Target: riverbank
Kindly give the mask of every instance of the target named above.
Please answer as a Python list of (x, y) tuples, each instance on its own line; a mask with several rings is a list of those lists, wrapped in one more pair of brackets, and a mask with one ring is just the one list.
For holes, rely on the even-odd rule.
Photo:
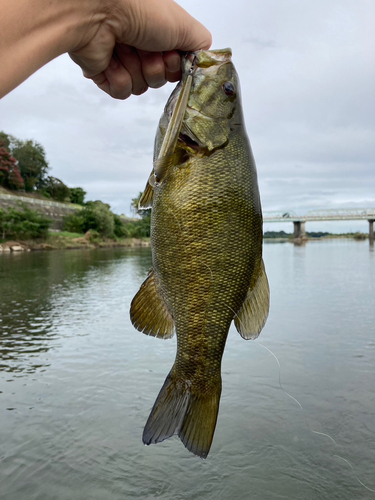
[(100, 248), (123, 247), (146, 247), (150, 246), (150, 238), (127, 238), (115, 239), (103, 238), (93, 231), (89, 231), (85, 234), (73, 233), (65, 232), (49, 232), (48, 237), (42, 240), (16, 240), (0, 241), (0, 253), (4, 253), (28, 251), (54, 250), (69, 249), (89, 249)]
[[(85, 234), (73, 233), (65, 231), (59, 232), (54, 232), (50, 231), (46, 239), (34, 240), (14, 240), (2, 241), (0, 238), (0, 253), (4, 253), (28, 251), (33, 251), (71, 249), (89, 249), (100, 248), (123, 247), (150, 247), (150, 238), (121, 238), (113, 239), (100, 237), (96, 231), (89, 231)], [(342, 239), (346, 238), (358, 240), (362, 240), (367, 239), (367, 235), (362, 233), (350, 233), (346, 234), (330, 234), (319, 237), (308, 237), (305, 241), (315, 241), (329, 239)], [(286, 237), (264, 237), (264, 242), (271, 243), (286, 242), (295, 243), (291, 234)]]
[[(305, 237), (301, 239), (304, 241), (318, 241), (328, 239), (354, 239), (360, 241), (368, 239), (368, 234), (364, 233), (357, 232), (355, 233), (343, 233), (339, 234), (331, 233), (324, 233), (321, 235), (316, 236), (314, 233), (307, 233)], [(286, 235), (278, 236), (276, 232), (275, 235), (269, 236), (269, 232), (264, 234), (263, 241), (274, 242), (288, 242), (294, 243), (296, 239), (294, 238), (293, 234), (287, 233), (283, 233)]]

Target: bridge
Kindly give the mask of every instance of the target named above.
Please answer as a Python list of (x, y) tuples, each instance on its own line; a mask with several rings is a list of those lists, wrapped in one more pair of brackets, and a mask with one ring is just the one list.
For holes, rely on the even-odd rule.
[(354, 209), (332, 209), (312, 210), (303, 215), (299, 215), (292, 211), (278, 212), (263, 212), (263, 222), (293, 222), (294, 226), (294, 239), (298, 239), (300, 240), (307, 239), (305, 228), (306, 222), (313, 221), (328, 221), (367, 220), (369, 223), (369, 240), (374, 242), (374, 232), (375, 208), (358, 208)]

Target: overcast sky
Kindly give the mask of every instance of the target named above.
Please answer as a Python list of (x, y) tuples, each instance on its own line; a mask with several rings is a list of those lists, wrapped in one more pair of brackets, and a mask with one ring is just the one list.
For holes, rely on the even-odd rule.
[[(180, 4), (210, 29), (213, 35), (213, 49), (232, 47), (233, 60), (240, 77), (245, 120), (257, 165), (263, 210), (293, 211), (300, 213), (316, 208), (375, 207), (375, 2), (371, 0), (234, 0), (228, 2), (209, 0), (180, 0)], [(130, 215), (130, 202), (144, 187), (152, 166), (152, 152), (157, 123), (174, 85), (169, 84), (159, 90), (150, 90), (142, 96), (120, 101), (112, 99), (81, 76), (81, 70), (65, 54), (44, 67), (0, 101), (0, 129), (21, 139), (34, 139), (44, 146), (52, 175), (61, 179), (70, 187), (81, 186), (87, 191), (87, 199), (100, 199), (110, 204), (115, 212)], [(315, 223), (308, 226), (307, 230), (367, 229), (367, 223), (327, 224)], [(267, 224), (266, 229), (282, 229), (291, 232), (292, 226)]]

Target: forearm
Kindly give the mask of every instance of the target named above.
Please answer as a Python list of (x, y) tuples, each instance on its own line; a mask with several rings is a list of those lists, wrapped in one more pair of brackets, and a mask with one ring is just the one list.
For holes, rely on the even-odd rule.
[(100, 2), (93, 0), (0, 0), (0, 98), (23, 81), (38, 69), (56, 57), (66, 52), (74, 50), (79, 46), (84, 46), (85, 40), (82, 35), (98, 28), (104, 16), (97, 7)]

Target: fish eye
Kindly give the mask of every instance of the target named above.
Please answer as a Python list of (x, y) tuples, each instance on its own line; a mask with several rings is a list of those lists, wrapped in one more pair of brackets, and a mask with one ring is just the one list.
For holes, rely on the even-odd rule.
[(235, 94), (235, 88), (234, 84), (230, 81), (225, 81), (227, 82), (223, 83), (222, 88), (224, 92), (227, 96), (234, 96)]

